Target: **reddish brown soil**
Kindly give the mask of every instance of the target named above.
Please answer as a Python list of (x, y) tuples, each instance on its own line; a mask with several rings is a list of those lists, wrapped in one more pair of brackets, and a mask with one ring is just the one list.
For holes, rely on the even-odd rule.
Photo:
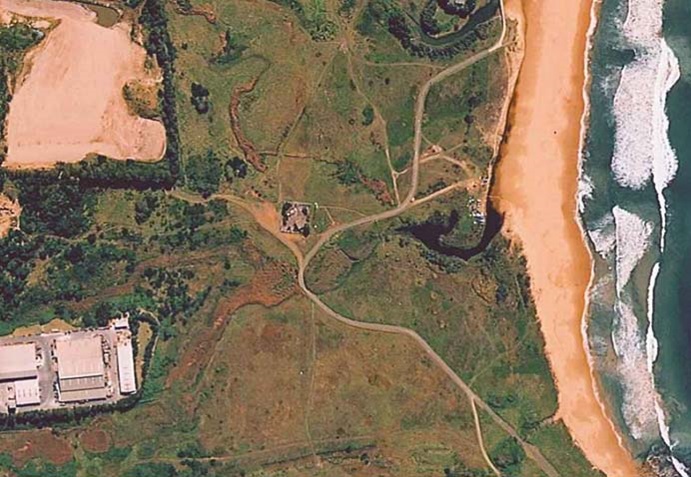
[(23, 432), (3, 436), (0, 439), (0, 452), (6, 452), (11, 455), (14, 463), (17, 467), (22, 467), (30, 460), (36, 458), (40, 458), (56, 465), (62, 465), (72, 460), (73, 456), (72, 447), (66, 438), (54, 435), (50, 430), (35, 430), (37, 431)]
[(393, 198), (392, 198), (387, 185), (385, 182), (378, 179), (372, 179), (360, 174), (360, 179), (363, 184), (366, 187), (374, 193), (376, 198), (381, 202), (385, 204), (393, 204)]
[[(295, 279), (296, 271), (294, 267), (287, 263), (260, 258), (255, 254), (254, 258), (265, 262), (246, 285), (239, 287), (228, 297), (220, 300), (214, 312), (214, 319), (213, 326), (203, 331), (186, 350), (183, 354), (178, 365), (168, 377), (167, 387), (180, 380), (193, 384), (199, 373), (209, 361), (214, 352), (215, 344), (221, 337), (228, 320), (235, 311), (247, 305), (258, 304), (268, 307), (276, 306), (294, 294), (297, 290), (297, 283)], [(249, 247), (248, 254), (253, 255), (252, 247)], [(193, 395), (189, 394), (190, 400), (195, 399)]]
[(108, 450), (111, 445), (111, 439), (110, 435), (101, 429), (89, 429), (82, 433), (79, 437), (80, 442), (85, 450), (92, 453), (102, 453)]
[(259, 172), (266, 172), (266, 166), (253, 143), (245, 136), (242, 130), (239, 117), (239, 113), (240, 99), (242, 95), (253, 91), (258, 79), (255, 79), (247, 83), (237, 86), (232, 93), (229, 110), (232, 132), (247, 161)]
[(192, 8), (188, 9), (183, 9), (180, 5), (176, 3), (176, 13), (187, 16), (201, 16), (205, 18), (207, 22), (211, 24), (215, 24), (217, 20), (217, 16), (214, 10), (212, 5), (193, 6)]

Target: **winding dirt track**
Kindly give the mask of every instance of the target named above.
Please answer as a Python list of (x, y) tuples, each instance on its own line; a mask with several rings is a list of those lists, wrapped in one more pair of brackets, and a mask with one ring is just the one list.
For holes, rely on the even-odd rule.
[[(419, 175), (421, 159), (422, 127), (426, 98), (432, 86), (478, 62), (506, 46), (505, 42), (507, 26), (503, 1), (501, 7), (503, 26), (501, 36), (495, 45), (441, 71), (425, 83), (418, 94), (416, 102), (414, 128), (414, 153), (411, 168), (411, 186), (405, 199), (395, 208), (373, 215), (364, 217), (332, 228), (323, 233), (309, 251), (304, 255), (295, 243), (279, 232), (276, 224), (268, 222), (262, 208), (233, 195), (217, 194), (206, 199), (178, 190), (172, 191), (171, 195), (185, 201), (203, 203), (215, 199), (226, 200), (250, 212), (260, 225), (292, 251), (298, 263), (298, 283), (304, 294), (327, 315), (347, 326), (361, 330), (402, 335), (414, 340), (434, 362), (470, 400), (476, 417), (476, 429), (481, 445), (484, 449), (476, 406), (486, 412), (496, 424), (519, 443), (526, 453), (548, 477), (562, 477), (552, 464), (545, 458), (537, 447), (525, 441), (511, 425), (499, 415), (473, 391), (416, 331), (399, 326), (356, 321), (343, 316), (332, 309), (307, 287), (305, 279), (305, 272), (310, 262), (327, 242), (336, 235), (346, 230), (399, 216), (411, 208), (433, 199), (458, 187), (461, 183), (451, 185), (435, 193), (417, 200), (416, 195), (419, 184)], [(487, 455), (484, 455), (493, 473), (500, 474)]]
[[(204, 202), (215, 199), (226, 200), (252, 213), (258, 223), (292, 251), (298, 263), (298, 282), (303, 293), (326, 314), (345, 325), (356, 329), (407, 336), (415, 341), (438, 367), (443, 370), (456, 386), (463, 391), (472, 402), (483, 410), (509, 435), (516, 439), (528, 455), (548, 477), (561, 477), (550, 462), (544, 457), (538, 448), (523, 440), (516, 430), (475, 393), (432, 348), (422, 337), (413, 330), (398, 326), (363, 322), (352, 320), (334, 311), (306, 286), (305, 271), (311, 261), (321, 248), (335, 235), (352, 228), (399, 216), (412, 207), (454, 189), (456, 184), (452, 185), (437, 193), (417, 201), (415, 197), (418, 188), (421, 157), (422, 127), (426, 98), (432, 86), (478, 62), (504, 47), (506, 34), (506, 21), (502, 1), (501, 8), (503, 26), (501, 36), (495, 45), (441, 71), (425, 83), (418, 94), (416, 103), (414, 129), (414, 154), (411, 169), (411, 186), (407, 195), (398, 207), (373, 215), (361, 218), (332, 228), (324, 232), (305, 256), (294, 242), (279, 233), (276, 226), (261, 219), (263, 215), (257, 207), (235, 196), (223, 194), (216, 194), (205, 200), (178, 190), (171, 192), (174, 197), (191, 202)], [(477, 430), (481, 439), (481, 432), (478, 425)], [(496, 473), (497, 469), (492, 465), (492, 470)]]

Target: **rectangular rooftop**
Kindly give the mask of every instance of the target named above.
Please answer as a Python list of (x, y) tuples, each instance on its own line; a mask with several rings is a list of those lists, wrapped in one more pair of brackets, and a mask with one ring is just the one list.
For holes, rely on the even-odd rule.
[(29, 379), (37, 376), (36, 347), (32, 342), (12, 345), (0, 346), (0, 381), (11, 381), (21, 379)]

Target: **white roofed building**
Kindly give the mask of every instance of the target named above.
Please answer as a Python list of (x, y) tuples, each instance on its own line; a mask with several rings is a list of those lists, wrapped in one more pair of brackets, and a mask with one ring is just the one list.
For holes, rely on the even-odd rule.
[(121, 394), (130, 394), (136, 392), (136, 384), (134, 360), (130, 333), (119, 333), (117, 343), (117, 355), (118, 371), (119, 385)]
[(104, 360), (101, 337), (97, 336), (73, 339), (70, 337), (62, 338), (55, 340), (55, 352), (57, 359), (59, 398), (60, 402), (72, 402), (105, 399), (107, 395)]
[(15, 397), (17, 406), (39, 405), (41, 403), (39, 381), (37, 377), (35, 378), (17, 381), (14, 382)]
[(37, 377), (36, 348), (33, 343), (24, 343), (22, 344), (0, 346), (0, 382), (5, 381), (13, 381), (19, 379), (27, 379)]
[(41, 402), (39, 385), (36, 346), (33, 342), (0, 346), (0, 383), (3, 406), (9, 409), (24, 406), (37, 405)]

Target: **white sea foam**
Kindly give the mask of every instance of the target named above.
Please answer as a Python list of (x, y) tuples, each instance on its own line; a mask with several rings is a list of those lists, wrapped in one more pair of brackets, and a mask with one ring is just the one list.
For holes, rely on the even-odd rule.
[[(654, 265), (651, 275), (647, 295), (647, 307), (648, 325), (646, 337), (647, 364), (652, 386), (655, 388), (654, 364), (657, 358), (659, 349), (659, 344), (657, 339), (654, 334), (653, 326), (654, 312), (654, 296), (655, 288), (660, 269), (659, 262)], [(655, 411), (657, 419), (659, 432), (666, 445), (671, 449), (672, 445), (670, 438), (670, 429), (667, 421), (667, 417), (658, 394), (655, 400)]]
[(652, 341), (650, 344), (644, 339), (640, 325), (630, 301), (629, 295), (623, 291), (629, 281), (634, 269), (647, 250), (654, 227), (652, 223), (646, 221), (634, 213), (616, 205), (612, 210), (616, 232), (616, 302), (614, 308), (616, 317), (612, 333), (613, 346), (618, 358), (618, 370), (621, 376), (623, 391), (622, 413), (632, 436), (636, 439), (646, 438), (658, 432), (658, 421), (656, 409), (657, 395), (648, 363), (648, 357), (652, 351)]
[(612, 210), (616, 227), (616, 273), (617, 285), (616, 283), (617, 294), (621, 295), (623, 289), (628, 282), (634, 269), (647, 250), (654, 227), (652, 223), (644, 220), (636, 214), (625, 209), (619, 206), (615, 206)]
[(615, 308), (617, 318), (612, 335), (615, 351), (618, 357), (618, 370), (622, 378), (623, 396), (622, 412), (626, 423), (634, 439), (642, 439), (657, 435), (658, 431), (658, 420), (656, 408), (656, 404), (659, 397), (647, 368), (647, 352), (637, 318), (626, 298), (618, 299)]
[[(579, 168), (580, 172), (578, 182), (577, 196), (577, 200), (578, 212), (582, 214), (585, 210), (585, 202), (588, 200), (593, 198), (594, 186), (590, 177), (583, 172), (581, 163)], [(583, 156), (581, 153), (581, 162), (583, 162)], [(582, 125), (582, 129), (585, 129), (586, 125)]]
[(616, 231), (614, 217), (612, 214), (608, 213), (591, 225), (587, 232), (595, 250), (602, 258), (608, 258), (611, 253), (614, 249), (616, 245)]
[(635, 60), (624, 67), (614, 99), (615, 141), (612, 168), (615, 178), (621, 185), (639, 190), (656, 174), (656, 187), (665, 187), (674, 176), (677, 166), (677, 161), (667, 139), (668, 122), (665, 113), (665, 96), (678, 77), (678, 65), (675, 56), (662, 37), (662, 0), (629, 0), (627, 17), (622, 29), (626, 41), (635, 53)]
[(659, 272), (659, 262), (654, 265), (649, 282), (647, 297), (647, 305), (648, 325), (646, 337), (646, 345), (648, 369), (652, 376), (653, 370), (653, 366), (658, 356), (659, 344), (654, 334), (653, 328), (654, 306), (654, 292), (657, 279)]

